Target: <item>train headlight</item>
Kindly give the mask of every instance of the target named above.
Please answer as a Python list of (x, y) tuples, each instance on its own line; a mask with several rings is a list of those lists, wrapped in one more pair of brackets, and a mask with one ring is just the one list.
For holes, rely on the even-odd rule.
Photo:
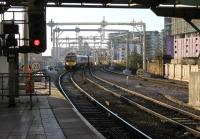
[(69, 63), (67, 62), (64, 64), (69, 65)]

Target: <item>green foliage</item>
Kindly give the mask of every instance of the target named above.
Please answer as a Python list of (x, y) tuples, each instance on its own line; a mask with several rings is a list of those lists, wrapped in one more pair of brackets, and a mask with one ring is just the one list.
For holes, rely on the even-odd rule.
[(126, 67), (127, 66), (123, 63), (115, 63), (114, 67), (116, 71), (117, 70), (124, 70)]
[(136, 69), (141, 68), (142, 62), (142, 55), (139, 54), (135, 52), (132, 52), (129, 57), (129, 63), (130, 61), (129, 65), (130, 63), (130, 68), (132, 69)]
[(154, 59), (161, 60), (163, 56), (162, 51), (160, 49), (156, 49), (155, 54), (155, 55)]

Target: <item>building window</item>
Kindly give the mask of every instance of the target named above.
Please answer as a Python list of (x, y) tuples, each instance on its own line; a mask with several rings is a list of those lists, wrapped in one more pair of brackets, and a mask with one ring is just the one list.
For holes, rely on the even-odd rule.
[(188, 45), (185, 46), (188, 47)]
[(177, 47), (175, 46), (174, 46), (175, 48)]
[(196, 54), (198, 51), (199, 50), (196, 50)]
[(177, 53), (177, 51), (174, 52)]
[(195, 39), (198, 40), (198, 38)]
[(188, 50), (186, 50), (186, 53), (188, 53)]

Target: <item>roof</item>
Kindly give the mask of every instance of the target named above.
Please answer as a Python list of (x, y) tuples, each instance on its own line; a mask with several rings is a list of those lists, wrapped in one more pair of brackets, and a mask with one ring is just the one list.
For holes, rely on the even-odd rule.
[[(174, 0), (43, 0), (44, 3), (46, 3), (47, 6), (71, 6), (69, 5), (76, 6), (85, 7), (89, 6), (100, 7), (127, 7), (131, 8), (132, 7), (134, 8), (141, 7), (145, 8), (154, 7), (160, 4), (166, 5), (183, 4), (192, 5), (196, 6), (200, 5), (200, 2), (197, 2), (197, 0), (189, 0), (191, 1), (185, 0), (176, 0), (174, 3)], [(0, 0), (0, 2), (6, 2), (11, 5), (28, 5), (28, 1), (34, 1), (32, 0)], [(37, 0), (40, 1), (41, 2), (42, 0)]]
[[(184, 18), (196, 19), (200, 19), (200, 14), (198, 14), (200, 11), (200, 1), (194, 0), (43, 0), (44, 5), (48, 7), (86, 7), (107, 8), (149, 8), (159, 16), (177, 17)], [(32, 1), (34, 0), (0, 0), (0, 2), (8, 3), (5, 5), (14, 6), (26, 6), (28, 5), (28, 1)], [(0, 4), (0, 12), (6, 9), (4, 5), (3, 7), (1, 3)], [(35, 1), (42, 2), (42, 0), (35, 0)]]

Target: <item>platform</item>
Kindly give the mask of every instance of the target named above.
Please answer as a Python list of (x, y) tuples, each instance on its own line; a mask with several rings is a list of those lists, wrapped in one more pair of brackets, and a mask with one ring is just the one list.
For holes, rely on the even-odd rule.
[(17, 105), (14, 107), (8, 107), (8, 102), (5, 96), (4, 99), (0, 98), (0, 139), (66, 139), (64, 138), (71, 139), (94, 139), (103, 138), (100, 133), (95, 130), (92, 126), (88, 126), (89, 124), (82, 121), (80, 117), (76, 114), (73, 108), (69, 102), (65, 99), (55, 87), (52, 87), (52, 91), (51, 96), (45, 96), (33, 97), (33, 105), (32, 110), (30, 106), (30, 101), (29, 97), (25, 96), (16, 99)]

